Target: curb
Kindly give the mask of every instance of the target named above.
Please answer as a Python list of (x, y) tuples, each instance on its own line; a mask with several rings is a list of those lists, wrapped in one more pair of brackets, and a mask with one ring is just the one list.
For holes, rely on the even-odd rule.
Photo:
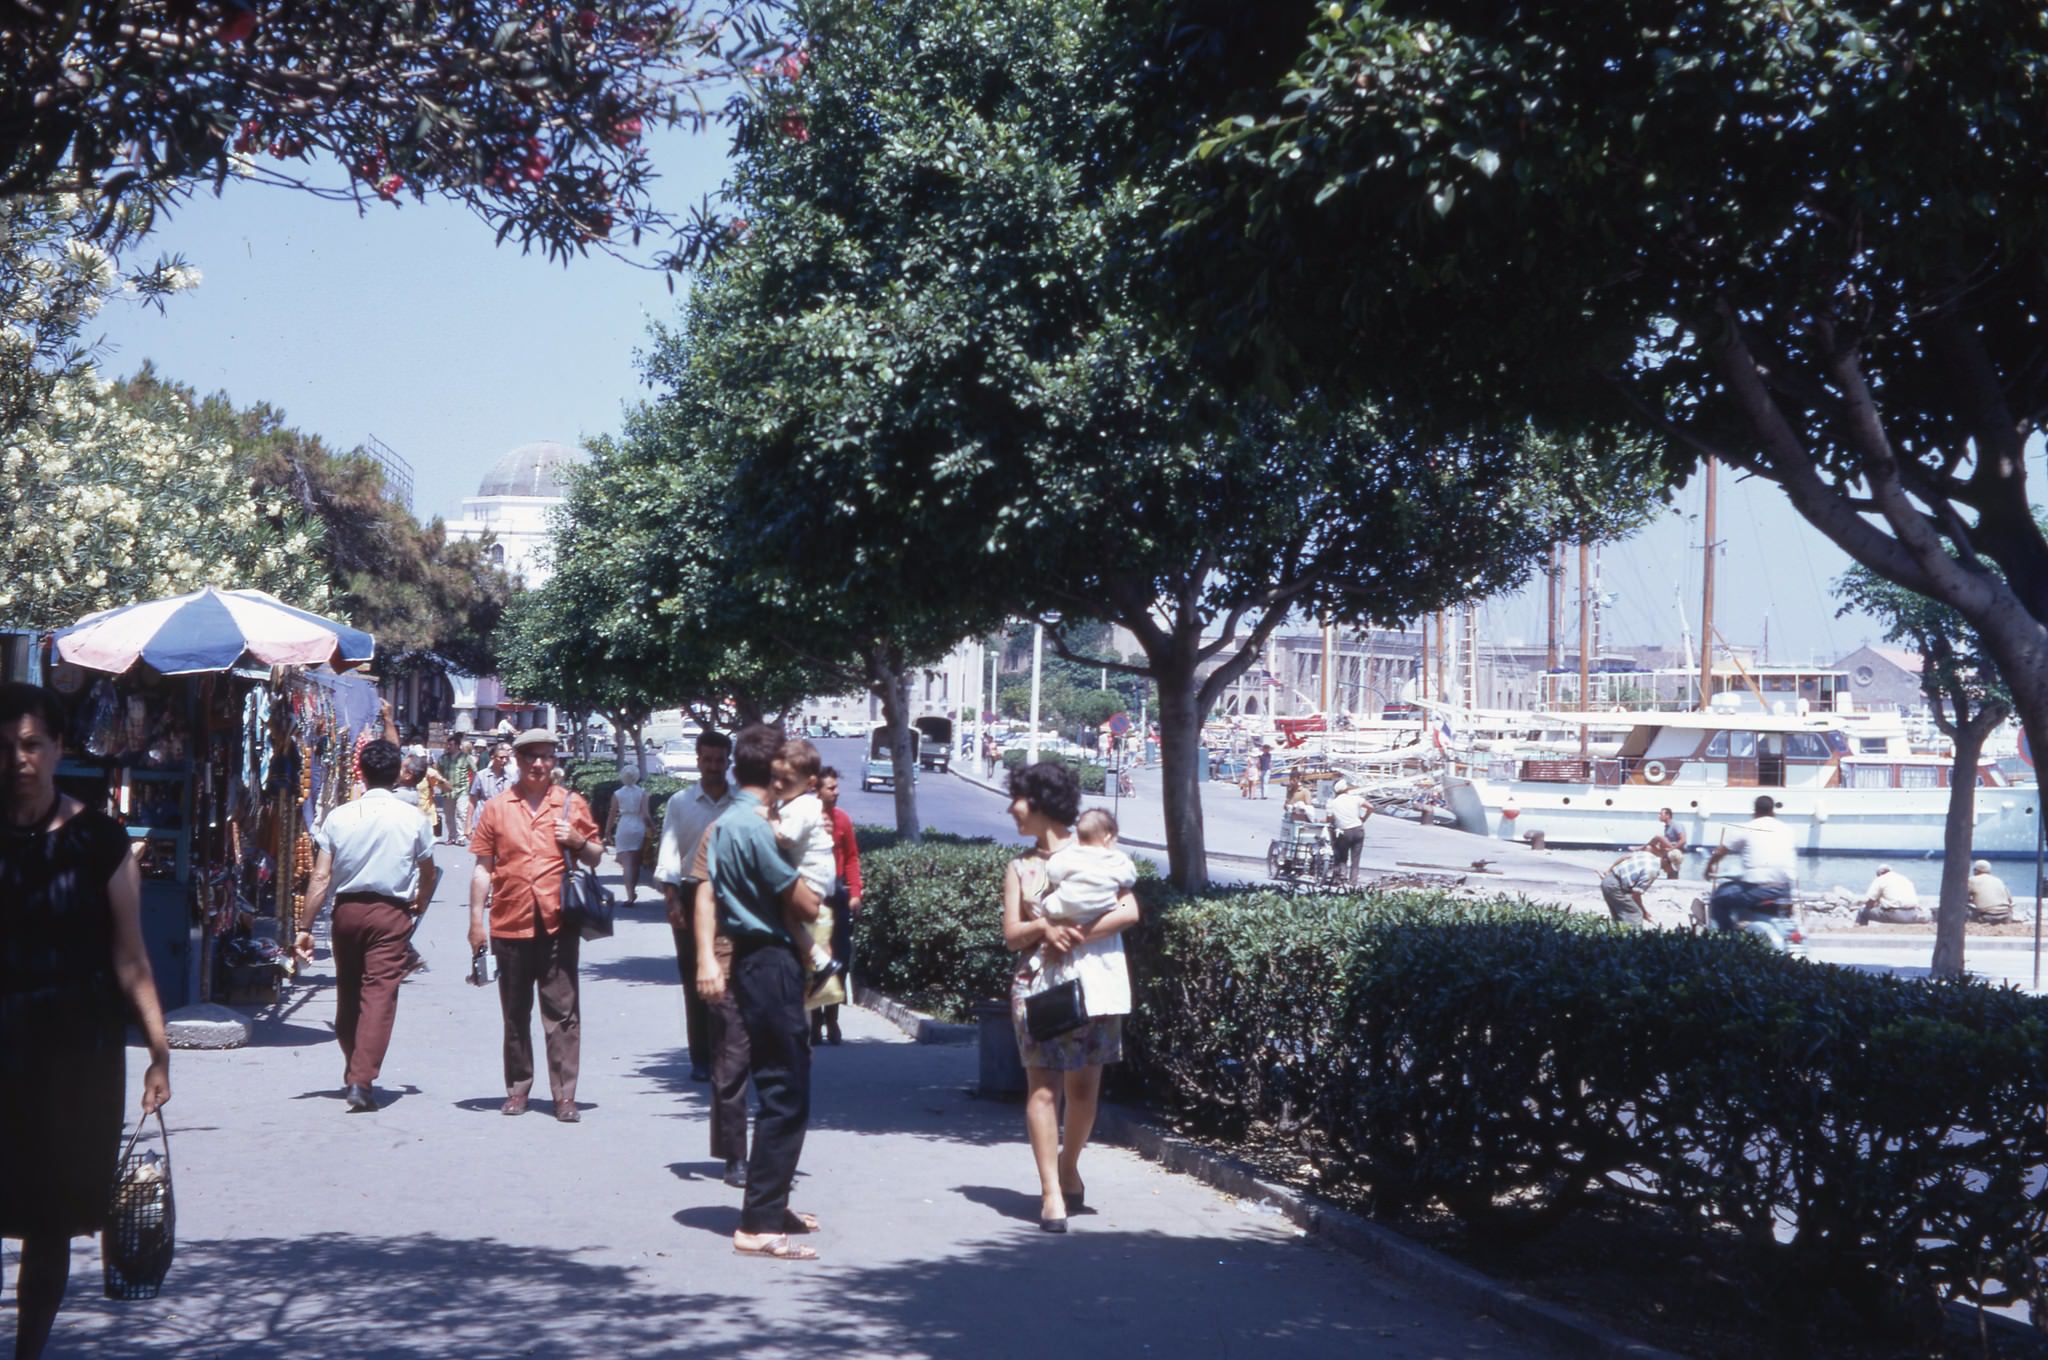
[(1096, 1128), (1103, 1140), (1122, 1144), (1171, 1171), (1181, 1172), (1239, 1199), (1272, 1203), (1295, 1226), (1379, 1268), (1419, 1294), (1485, 1314), (1540, 1341), (1566, 1348), (1571, 1354), (1605, 1360), (1684, 1360), (1676, 1353), (1632, 1339), (1597, 1322), (1517, 1290), (1362, 1217), (1291, 1188), (1261, 1179), (1251, 1167), (1163, 1130), (1145, 1116), (1107, 1100), (1099, 1106)]
[[(1161, 1129), (1144, 1114), (1105, 1100), (1098, 1107), (1096, 1133), (1103, 1141), (1125, 1146), (1154, 1162), (1243, 1200), (1273, 1203), (1293, 1225), (1380, 1269), (1420, 1295), (1484, 1313), (1540, 1341), (1568, 1349), (1573, 1355), (1609, 1360), (1685, 1360), (1676, 1353), (1631, 1339), (1602, 1325), (1521, 1292), (1362, 1217), (1291, 1188), (1262, 1180), (1253, 1168)], [(874, 1011), (920, 1043), (963, 1043), (979, 1039), (978, 1026), (947, 1025), (908, 1008), (874, 989), (856, 986), (855, 1003)]]
[(914, 1010), (881, 993), (856, 983), (854, 989), (854, 1004), (875, 1012), (916, 1042), (924, 1044), (965, 1044), (977, 1041), (979, 1030), (978, 1025), (941, 1022), (930, 1016)]

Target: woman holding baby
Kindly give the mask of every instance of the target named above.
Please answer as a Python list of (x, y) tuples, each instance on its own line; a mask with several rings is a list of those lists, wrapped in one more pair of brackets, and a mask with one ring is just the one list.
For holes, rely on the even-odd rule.
[[(1007, 865), (1003, 882), (1003, 927), (1006, 946), (1020, 956), (1011, 992), (1012, 1018), (1027, 1079), (1026, 1126), (1041, 1181), (1041, 1230), (1065, 1233), (1068, 1215), (1085, 1210), (1085, 1189), (1077, 1165), (1095, 1120), (1104, 1064), (1121, 1060), (1122, 1019), (1131, 1009), (1131, 988), (1120, 935), (1139, 920), (1131, 860), (1115, 847), (1115, 820), (1100, 808), (1081, 813), (1078, 777), (1065, 763), (1043, 762), (1016, 770), (1010, 777), (1011, 813), (1019, 833), (1034, 840), (1033, 848)], [(1033, 1038), (1027, 1022), (1028, 998), (1070, 981), (1078, 982), (1087, 1018), (1077, 1027), (1046, 1038)], [(1067, 1103), (1063, 1132), (1057, 1107), (1063, 1094)]]

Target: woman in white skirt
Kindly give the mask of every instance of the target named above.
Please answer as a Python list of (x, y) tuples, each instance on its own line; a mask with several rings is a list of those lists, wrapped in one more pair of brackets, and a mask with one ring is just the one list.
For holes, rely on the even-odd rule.
[(621, 871), (628, 907), (634, 906), (637, 900), (637, 884), (647, 832), (647, 793), (640, 787), (641, 773), (637, 768), (629, 767), (621, 771), (622, 785), (612, 794), (605, 840), (613, 846)]

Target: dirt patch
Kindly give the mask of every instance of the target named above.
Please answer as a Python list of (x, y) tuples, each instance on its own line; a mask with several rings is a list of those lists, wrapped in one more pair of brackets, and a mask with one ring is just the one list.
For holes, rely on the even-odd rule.
[[(1934, 930), (1933, 923), (1912, 924), (1872, 923), (1857, 927), (1852, 916), (1836, 921), (1810, 913), (1805, 920), (1805, 933), (1812, 934), (1893, 934), (1931, 936)], [(1966, 937), (2032, 937), (2035, 929), (2031, 921), (1992, 925), (1982, 924), (1966, 924)]]

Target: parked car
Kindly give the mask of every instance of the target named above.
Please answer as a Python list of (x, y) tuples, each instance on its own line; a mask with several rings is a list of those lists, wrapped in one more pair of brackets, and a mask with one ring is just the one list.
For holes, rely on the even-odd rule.
[(919, 767), (943, 773), (949, 769), (952, 754), (953, 720), (939, 715), (927, 715), (913, 719), (913, 725), (921, 735), (919, 754)]
[[(868, 749), (862, 772), (861, 787), (863, 791), (887, 785), (893, 789), (896, 773), (888, 728), (884, 725), (877, 725), (868, 733)], [(912, 750), (911, 772), (913, 783), (917, 782), (918, 774), (917, 760), (922, 734), (913, 726), (910, 735)]]
[(684, 776), (697, 774), (698, 766), (694, 739), (676, 738), (668, 741), (660, 748), (660, 764), (662, 771), (672, 775)]

